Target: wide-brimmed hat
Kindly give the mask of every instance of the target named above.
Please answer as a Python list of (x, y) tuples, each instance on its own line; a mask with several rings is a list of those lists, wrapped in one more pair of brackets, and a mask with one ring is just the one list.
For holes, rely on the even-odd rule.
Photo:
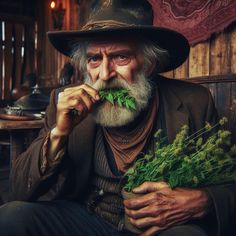
[(164, 72), (175, 69), (185, 61), (189, 53), (189, 44), (186, 38), (181, 34), (175, 31), (166, 28), (156, 27), (153, 26), (153, 11), (151, 6), (148, 1), (144, 0), (93, 0), (88, 4), (91, 4), (88, 20), (84, 26), (80, 30), (72, 31), (54, 31), (48, 32), (48, 36), (51, 43), (58, 51), (67, 56), (71, 56), (78, 42), (95, 41), (101, 38), (109, 40), (110, 39), (122, 39), (126, 37), (131, 37), (138, 40), (148, 40), (153, 42), (161, 48), (168, 51), (169, 57), (167, 61), (162, 67), (159, 72)]

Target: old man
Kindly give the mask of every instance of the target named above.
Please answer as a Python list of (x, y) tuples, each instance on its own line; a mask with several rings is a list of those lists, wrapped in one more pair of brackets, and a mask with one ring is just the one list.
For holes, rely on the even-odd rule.
[[(47, 236), (52, 235), (68, 236), (83, 235), (134, 235), (124, 227), (124, 213), (128, 214), (131, 224), (142, 230), (142, 235), (180, 236), (233, 235), (233, 225), (235, 221), (236, 197), (236, 185), (212, 186), (202, 189), (181, 188), (171, 189), (166, 182), (145, 182), (134, 191), (143, 195), (123, 201), (120, 191), (123, 175), (141, 153), (153, 150), (153, 134), (160, 128), (166, 132), (170, 143), (183, 125), (188, 124), (192, 133), (203, 127), (206, 121), (214, 124), (217, 120), (217, 114), (209, 91), (201, 86), (181, 81), (172, 80), (161, 77), (158, 73), (175, 69), (185, 61), (188, 55), (189, 47), (187, 40), (180, 34), (171, 30), (152, 26), (152, 8), (146, 0), (115, 0), (107, 1), (98, 0), (93, 2), (88, 22), (81, 30), (75, 31), (50, 32), (48, 36), (53, 46), (62, 53), (71, 57), (73, 64), (78, 68), (84, 79), (83, 83), (52, 91), (50, 103), (46, 113), (44, 128), (26, 152), (19, 156), (13, 165), (11, 180), (11, 202), (0, 207), (0, 231), (2, 236), (25, 235)], [(136, 101), (136, 109), (128, 109), (102, 100), (99, 91), (108, 88), (125, 88)]]

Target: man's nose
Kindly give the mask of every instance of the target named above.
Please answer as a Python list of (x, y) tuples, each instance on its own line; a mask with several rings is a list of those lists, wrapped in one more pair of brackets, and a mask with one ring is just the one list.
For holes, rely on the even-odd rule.
[(114, 69), (114, 65), (112, 61), (108, 58), (103, 58), (103, 60), (100, 66), (99, 78), (103, 80), (108, 80), (112, 78), (116, 75), (116, 73)]

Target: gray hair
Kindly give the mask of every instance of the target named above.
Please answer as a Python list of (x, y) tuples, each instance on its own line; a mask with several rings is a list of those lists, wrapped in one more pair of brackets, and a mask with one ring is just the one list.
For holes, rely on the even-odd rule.
[(166, 65), (167, 64), (169, 59), (169, 55), (167, 50), (161, 48), (153, 42), (149, 41), (144, 41), (146, 42), (140, 43), (140, 50), (144, 57), (144, 61), (143, 68), (144, 72), (148, 72), (149, 68), (151, 68), (153, 64), (156, 64), (154, 70), (154, 72), (158, 72), (162, 71), (163, 67), (164, 69)]
[[(155, 73), (161, 71), (163, 67), (164, 68), (168, 61), (169, 55), (167, 50), (161, 48), (153, 42), (149, 41), (143, 41), (138, 43), (139, 52), (143, 54), (144, 58), (143, 70), (144, 72), (148, 72), (149, 68), (151, 68), (154, 63), (156, 63), (156, 65), (154, 69)], [(89, 44), (88, 42), (81, 42), (83, 43), (78, 43), (75, 47), (75, 48), (71, 55), (72, 64), (82, 73), (85, 73), (87, 69), (86, 66), (87, 64), (86, 51)]]

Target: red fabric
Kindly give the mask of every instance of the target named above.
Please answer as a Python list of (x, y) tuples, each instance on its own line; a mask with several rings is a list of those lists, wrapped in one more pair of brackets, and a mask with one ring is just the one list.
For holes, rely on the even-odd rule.
[(236, 0), (149, 0), (153, 7), (154, 13), (154, 25), (160, 27), (166, 27), (177, 31), (183, 34), (189, 41), (191, 45), (207, 39), (213, 34), (211, 33), (220, 32), (225, 28), (231, 23), (236, 20)]

